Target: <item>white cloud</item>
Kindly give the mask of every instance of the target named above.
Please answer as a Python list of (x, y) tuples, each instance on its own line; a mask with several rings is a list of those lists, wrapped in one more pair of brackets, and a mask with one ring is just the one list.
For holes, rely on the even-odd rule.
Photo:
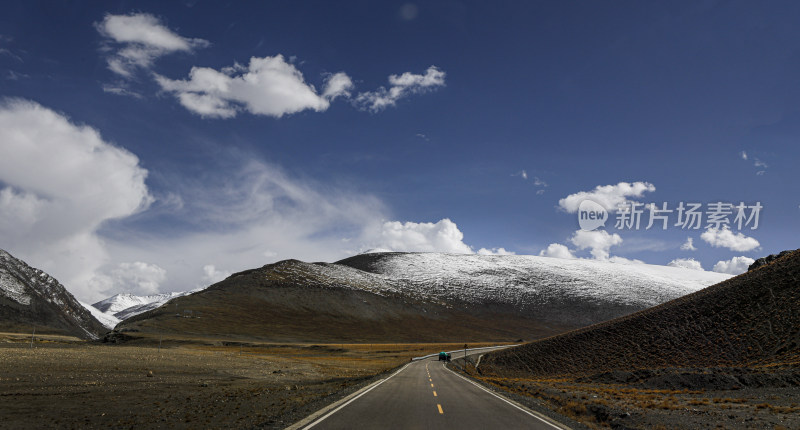
[(105, 84), (101, 87), (105, 93), (113, 94), (123, 96), (128, 96), (140, 99), (142, 98), (142, 95), (135, 91), (128, 89), (126, 85), (122, 84), (118, 84), (114, 85), (110, 84)]
[(694, 251), (698, 249), (693, 245), (693, 239), (692, 237), (688, 237), (685, 243), (683, 243), (680, 247), (681, 250), (688, 251)]
[(148, 172), (140, 166), (136, 156), (103, 140), (94, 128), (72, 123), (62, 115), (32, 102), (14, 99), (0, 103), (0, 209), (0, 234), (5, 249), (50, 273), (66, 285), (74, 286), (73, 292), (86, 297), (93, 292), (87, 286), (95, 271), (108, 260), (107, 249), (96, 231), (107, 221), (126, 217), (145, 209), (153, 201), (144, 182)]
[(345, 97), (350, 97), (351, 93), (349, 92), (355, 87), (350, 77), (345, 72), (339, 72), (329, 76), (326, 80), (323, 89), (322, 97), (328, 100), (332, 101), (338, 97), (342, 96)]
[(557, 243), (552, 243), (545, 249), (539, 252), (539, 256), (568, 259), (572, 259), (576, 258), (570, 250), (564, 245)]
[(424, 75), (407, 72), (400, 75), (390, 75), (388, 79), (390, 86), (388, 89), (382, 87), (375, 91), (359, 93), (353, 102), (360, 108), (374, 112), (380, 111), (388, 107), (395, 105), (397, 101), (410, 95), (423, 93), (434, 90), (445, 85), (445, 79), (446, 73), (435, 66), (430, 66)]
[(668, 266), (685, 268), (694, 270), (698, 270), (702, 271), (704, 270), (700, 262), (692, 258), (679, 258), (671, 261), (667, 264)]
[(568, 196), (559, 200), (559, 207), (569, 213), (573, 213), (577, 212), (579, 206), (582, 201), (588, 199), (592, 200), (599, 204), (609, 211), (615, 211), (619, 205), (626, 204), (628, 197), (637, 198), (642, 197), (645, 192), (651, 192), (655, 191), (655, 186), (646, 182), (635, 182), (633, 183), (621, 182), (615, 185), (597, 186), (593, 191), (582, 191)]
[(125, 15), (106, 15), (102, 21), (95, 24), (96, 29), (110, 42), (116, 45), (107, 59), (107, 63), (110, 70), (124, 77), (131, 77), (137, 68), (149, 69), (157, 58), (173, 52), (191, 52), (196, 49), (208, 46), (209, 42), (202, 39), (182, 37), (168, 28), (155, 16), (143, 13)]
[(610, 256), (607, 261), (617, 264), (627, 264), (631, 265), (638, 264), (646, 264), (644, 261), (636, 259), (629, 259), (624, 257), (616, 256)]
[(213, 265), (209, 264), (203, 266), (204, 275), (202, 279), (206, 286), (219, 282), (229, 277), (232, 273), (228, 271), (219, 270)]
[(508, 251), (501, 247), (499, 248), (493, 248), (489, 249), (485, 248), (480, 248), (477, 252), (477, 254), (482, 255), (514, 255), (517, 253), (510, 251)]
[(740, 155), (743, 160), (748, 160), (748, 155), (745, 151), (741, 151)]
[(122, 262), (108, 272), (110, 273), (98, 273), (90, 280), (90, 284), (95, 288), (101, 287), (104, 290), (112, 290), (129, 292), (134, 294), (145, 295), (158, 293), (160, 290), (160, 286), (167, 278), (167, 274), (166, 270), (155, 264), (151, 264), (142, 262)]
[(456, 224), (449, 219), (443, 219), (435, 223), (425, 223), (390, 221), (383, 223), (376, 243), (368, 247), (389, 249), (395, 251), (469, 253), (473, 253), (472, 248), (463, 242), (463, 234), (458, 228)]
[(203, 67), (192, 67), (188, 80), (172, 80), (156, 74), (156, 80), (163, 90), (175, 94), (181, 104), (189, 110), (204, 117), (221, 118), (230, 118), (235, 116), (243, 109), (252, 114), (277, 117), (310, 109), (318, 112), (328, 110), (331, 100), (341, 96), (347, 96), (353, 85), (349, 77), (342, 72), (332, 75), (327, 79), (321, 96), (313, 86), (305, 82), (302, 74), (293, 64), (287, 63), (281, 54), (274, 57), (252, 57), (247, 67), (239, 64), (219, 70)]
[(727, 248), (733, 251), (746, 252), (757, 248), (761, 245), (755, 238), (749, 237), (741, 233), (734, 233), (727, 227), (723, 227), (722, 229), (710, 228), (701, 234), (701, 239), (708, 243), (714, 247), (720, 247)]
[[(378, 248), (395, 251), (472, 253), (457, 225), (447, 218), (434, 223), (387, 221), (390, 217), (381, 201), (370, 195), (339, 187), (291, 176), (278, 166), (253, 160), (251, 155), (239, 154), (228, 160), (220, 160), (227, 168), (209, 169), (205, 175), (195, 178), (169, 177), (165, 180), (175, 187), (173, 192), (183, 205), (171, 208), (169, 214), (175, 221), (169, 224), (170, 231), (189, 231), (182, 234), (132, 234), (123, 238), (107, 238), (110, 254), (120, 261), (144, 260), (157, 262), (169, 272), (169, 278), (161, 288), (166, 291), (176, 291), (208, 284), (224, 274), (253, 268), (284, 259), (295, 258), (307, 261), (334, 261), (354, 255), (361, 249)], [(201, 272), (196, 268), (212, 265)]]
[(587, 231), (581, 230), (577, 230), (569, 240), (580, 249), (590, 249), (590, 253), (595, 259), (602, 260), (607, 260), (609, 257), (609, 252), (611, 247), (622, 243), (622, 239), (617, 233), (610, 234), (604, 230)]
[(744, 256), (737, 256), (739, 257), (734, 257), (729, 260), (718, 261), (712, 269), (714, 272), (725, 273), (733, 275), (737, 275), (746, 272), (749, 266), (756, 261), (754, 259)]

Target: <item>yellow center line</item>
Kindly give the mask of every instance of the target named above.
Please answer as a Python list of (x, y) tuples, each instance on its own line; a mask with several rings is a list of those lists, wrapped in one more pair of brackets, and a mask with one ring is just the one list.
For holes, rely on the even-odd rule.
[(440, 404), (437, 404), (438, 410), (440, 414), (443, 414), (443, 412), (442, 408)]
[(432, 382), (431, 385), (432, 389), (434, 386), (434, 385)]
[(434, 398), (435, 397), (437, 397), (437, 395), (436, 391), (433, 391)]

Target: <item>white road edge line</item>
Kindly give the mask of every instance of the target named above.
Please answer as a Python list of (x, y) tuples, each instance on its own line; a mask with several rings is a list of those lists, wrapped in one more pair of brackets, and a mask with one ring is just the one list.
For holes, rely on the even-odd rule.
[(482, 390), (503, 401), (521, 411), (549, 425), (554, 428), (561, 430), (569, 430), (571, 428), (544, 415), (530, 409), (510, 399), (508, 399), (486, 388), (476, 382), (472, 381), (467, 378), (460, 375), (443, 364), (443, 367), (460, 378)]
[[(408, 363), (400, 369), (388, 377), (363, 388), (357, 392), (352, 394), (336, 403), (315, 413), (303, 420), (287, 428), (286, 430), (291, 430), (303, 428), (304, 430), (312, 428), (351, 403), (398, 374), (407, 368), (412, 363)], [(306, 422), (312, 420), (321, 414), (333, 407), (335, 407), (335, 409), (313, 422), (304, 427)], [(344, 403), (336, 407), (336, 406), (344, 401)]]
[[(398, 374), (404, 370), (410, 365), (419, 360), (435, 356), (438, 354), (431, 354), (427, 356), (412, 358), (412, 361), (388, 377), (369, 385), (337, 402), (322, 409), (297, 422), (286, 428), (286, 430), (296, 430), (301, 429), (306, 430), (312, 428), (370, 391)], [(508, 348), (518, 345), (500, 345), (502, 346), (484, 347), (468, 349), (470, 351), (489, 349)], [(318, 417), (334, 407), (334, 410), (315, 420)], [(309, 425), (305, 424), (312, 421)], [(461, 351), (457, 350), (452, 352)]]

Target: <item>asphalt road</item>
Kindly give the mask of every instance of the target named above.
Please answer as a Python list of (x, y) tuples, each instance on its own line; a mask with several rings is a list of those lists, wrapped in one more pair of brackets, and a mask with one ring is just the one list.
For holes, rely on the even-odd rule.
[[(466, 429), (563, 429), (568, 427), (555, 424), (535, 412), (523, 408), (493, 394), (485, 389), (445, 368), (437, 357), (412, 362), (388, 378), (369, 387), (351, 399), (333, 407), (317, 418), (301, 428), (319, 430), (342, 429), (439, 429), (445, 428)], [(454, 353), (454, 358), (459, 357), (458, 353)]]

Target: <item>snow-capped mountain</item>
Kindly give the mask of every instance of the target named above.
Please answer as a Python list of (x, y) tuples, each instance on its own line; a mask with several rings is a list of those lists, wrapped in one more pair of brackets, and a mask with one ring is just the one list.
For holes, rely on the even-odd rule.
[(10, 330), (29, 329), (35, 326), (42, 332), (48, 331), (69, 334), (83, 338), (96, 339), (106, 331), (103, 325), (86, 309), (55, 279), (43, 271), (33, 268), (5, 251), (0, 250), (0, 326)]
[[(727, 279), (730, 275), (673, 267), (576, 259), (569, 260), (532, 256), (495, 256), (429, 253), (372, 253), (359, 255), (331, 264), (287, 260), (234, 274), (198, 293), (174, 299), (175, 309), (156, 309), (120, 323), (120, 330), (147, 331), (156, 326), (145, 321), (159, 318), (158, 328), (168, 326), (171, 331), (220, 336), (232, 335), (273, 340), (288, 339), (295, 341), (437, 341), (533, 338), (547, 336), (629, 314), (683, 296)], [(202, 318), (174, 318), (182, 311), (201, 312)]]
[(200, 290), (191, 290), (193, 291), (165, 293), (140, 296), (126, 293), (118, 294), (103, 300), (95, 303), (91, 306), (105, 315), (112, 318), (118, 322), (158, 307), (174, 298), (190, 294)]
[(87, 303), (81, 301), (80, 304), (86, 309), (104, 326), (109, 329), (113, 329), (121, 320), (117, 318), (112, 314), (108, 314), (103, 312), (91, 305)]
[(524, 308), (556, 298), (611, 302), (638, 307), (650, 307), (690, 293), (730, 278), (732, 275), (667, 266), (579, 259), (563, 259), (535, 256), (499, 255), (474, 255), (427, 253), (379, 253), (359, 255), (337, 262), (336, 266), (348, 266), (372, 274), (375, 283), (383, 285), (383, 289), (396, 290), (409, 295), (448, 302), (457, 301), (479, 304), (500, 302)]

